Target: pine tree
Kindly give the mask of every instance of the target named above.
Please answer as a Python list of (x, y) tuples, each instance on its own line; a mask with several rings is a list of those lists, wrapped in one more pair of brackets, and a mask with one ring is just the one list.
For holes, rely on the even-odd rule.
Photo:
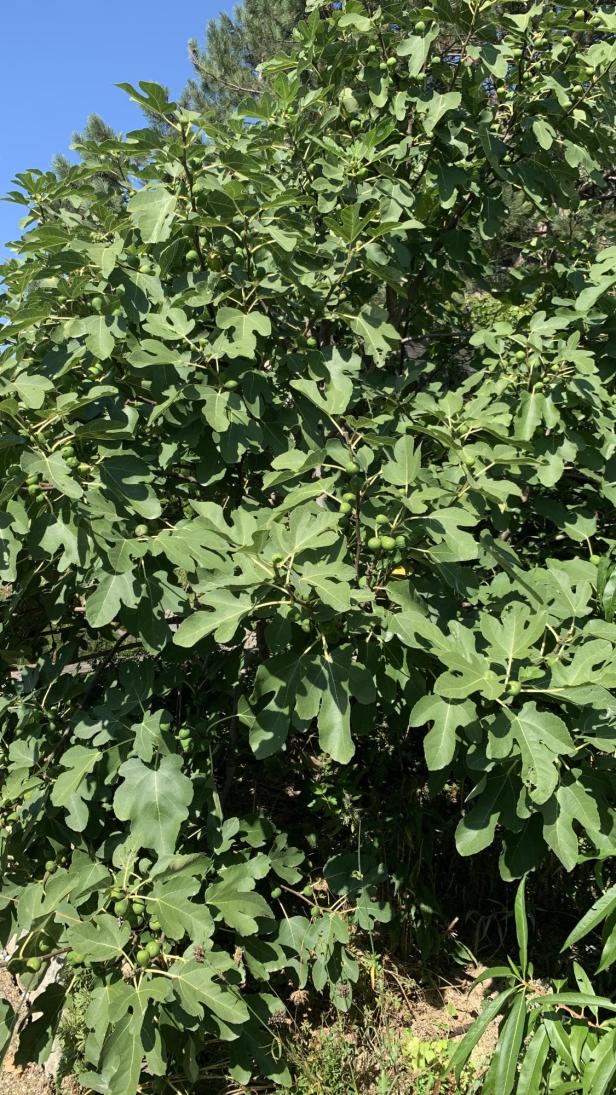
[[(306, 0), (280, 0), (274, 5), (268, 0), (244, 0), (234, 8), (233, 17), (225, 13), (209, 21), (202, 50), (195, 39), (189, 40), (188, 49), (196, 76), (188, 81), (180, 100), (183, 105), (199, 111), (213, 108), (221, 115), (228, 114), (244, 96), (260, 93), (261, 85), (256, 69), (258, 65), (291, 45), (293, 28), (305, 16)], [(88, 116), (84, 129), (73, 134), (70, 147), (77, 149), (80, 159), (87, 162), (95, 157), (94, 146), (119, 136), (98, 114)], [(62, 153), (53, 157), (53, 169), (60, 179), (66, 177), (73, 162)], [(117, 180), (102, 175), (96, 180), (101, 189), (115, 189)], [(144, 110), (149, 127), (162, 130), (160, 119)]]
[(235, 9), (232, 16), (225, 13), (208, 23), (204, 49), (200, 48), (196, 40), (189, 41), (189, 54), (195, 70), (195, 77), (188, 82), (182, 97), (183, 104), (197, 110), (213, 107), (223, 114), (234, 108), (243, 97), (260, 92), (261, 84), (256, 70), (258, 65), (290, 45), (293, 29), (305, 14), (305, 0), (244, 0)]
[[(108, 142), (121, 140), (121, 135), (110, 126), (95, 112), (88, 116), (83, 131), (75, 131), (72, 136), (70, 148), (77, 152), (80, 162), (89, 166), (92, 170), (91, 180), (96, 189), (113, 198), (114, 203), (121, 204), (126, 181), (123, 169), (118, 159), (118, 168), (116, 172), (109, 170), (109, 164), (114, 164), (114, 156), (109, 150)], [(59, 153), (53, 157), (52, 168), (60, 180), (65, 179), (75, 165), (66, 155)], [(147, 122), (148, 128), (163, 136), (170, 128), (160, 120), (159, 116), (142, 105), (140, 108)], [(135, 164), (143, 161), (143, 154), (135, 157)], [(105, 169), (99, 169), (101, 157), (105, 159)]]
[[(71, 141), (71, 147), (78, 150), (89, 143), (101, 144), (105, 141), (115, 139), (117, 134), (98, 114), (93, 113), (88, 116), (83, 130), (74, 132)], [(55, 154), (52, 163), (53, 169), (60, 179), (66, 177), (72, 166), (72, 161), (63, 154)], [(88, 157), (86, 151), (80, 151), (80, 159), (86, 162)]]

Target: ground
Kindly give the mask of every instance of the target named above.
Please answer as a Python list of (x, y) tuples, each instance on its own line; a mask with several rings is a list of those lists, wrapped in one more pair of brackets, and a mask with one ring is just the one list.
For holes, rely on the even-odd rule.
[[(439, 1066), (450, 1052), (451, 1041), (460, 1039), (480, 1012), (483, 1000), (495, 990), (489, 981), (471, 990), (472, 981), (481, 970), (473, 967), (453, 972), (450, 978), (441, 977), (432, 988), (422, 987), (409, 975), (391, 963), (383, 963), (377, 982), (365, 986), (358, 1012), (337, 1018), (328, 1013), (317, 1017), (308, 1006), (297, 1010), (292, 1041), (298, 1095), (380, 1095), (384, 1090), (389, 1095), (431, 1095), (435, 1090), (447, 1095), (449, 1091), (473, 1091), (473, 1081), (486, 1065), (496, 1042), (497, 1024), (493, 1023), (484, 1034), (473, 1056), (474, 1063), (467, 1084), (461, 1087), (432, 1086), (432, 1080), (437, 1081)], [(0, 1095), (57, 1095), (54, 1081), (41, 1066), (16, 1067), (14, 1063), (14, 1049), (11, 1045), (0, 1071)], [(18, 1008), (21, 994), (11, 976), (0, 968), (0, 994)], [(80, 1089), (75, 1082), (64, 1080), (61, 1095), (79, 1095)], [(249, 1089), (227, 1088), (228, 1095), (266, 1090), (261, 1084)]]

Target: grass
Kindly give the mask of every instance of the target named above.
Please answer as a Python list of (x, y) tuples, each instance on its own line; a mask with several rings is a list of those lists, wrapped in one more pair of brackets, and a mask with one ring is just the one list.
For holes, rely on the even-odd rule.
[[(368, 954), (360, 963), (362, 973), (353, 1004), (347, 1015), (331, 1009), (319, 1011), (319, 1000), (304, 994), (295, 1020), (281, 1036), (281, 1050), (287, 1056), (294, 1080), (290, 1095), (475, 1095), (489, 1057), (489, 1046), (485, 1046), (459, 1080), (443, 1075), (455, 1038), (469, 1025), (479, 1009), (484, 988), (469, 993), (470, 976), (457, 977), (450, 983), (442, 982), (433, 990), (421, 988), (415, 979), (399, 967), (382, 960), (376, 976)], [(79, 973), (70, 993), (71, 1007), (59, 1031), (63, 1050), (58, 1080), (58, 1092), (65, 1090), (60, 1081), (83, 1068), (86, 1031), (84, 1017), (90, 1000), (91, 976), (86, 969)], [(282, 1091), (256, 1079), (248, 1088), (224, 1083), (224, 1061), (212, 1061), (195, 1086), (173, 1083), (175, 1095), (251, 1095)]]

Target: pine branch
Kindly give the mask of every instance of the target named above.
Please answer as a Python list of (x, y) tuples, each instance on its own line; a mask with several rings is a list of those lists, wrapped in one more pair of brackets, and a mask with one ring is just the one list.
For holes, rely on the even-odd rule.
[(189, 57), (192, 63), (201, 76), (208, 78), (225, 86), (234, 91), (246, 94), (254, 94), (256, 87), (249, 88), (235, 83), (206, 68), (203, 64), (199, 56), (189, 42)]

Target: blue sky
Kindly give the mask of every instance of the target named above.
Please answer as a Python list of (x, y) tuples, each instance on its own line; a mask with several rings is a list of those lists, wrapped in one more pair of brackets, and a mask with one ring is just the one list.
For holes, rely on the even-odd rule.
[[(3, 45), (0, 72), (0, 100), (5, 104), (0, 125), (2, 152), (0, 156), (0, 195), (5, 196), (16, 173), (31, 168), (47, 169), (55, 152), (67, 151), (73, 131), (81, 128), (89, 113), (98, 112), (109, 124), (124, 132), (142, 124), (140, 111), (115, 84), (122, 81), (136, 84), (143, 79), (164, 83), (177, 95), (190, 74), (186, 45), (191, 36), (202, 42), (207, 21), (223, 10), (232, 10), (233, 4), (218, 0), (104, 0), (96, 4), (83, 0), (24, 0), (20, 3), (4, 2), (0, 14), (0, 35)], [(0, 254), (6, 241), (17, 237), (21, 208), (0, 200)]]

